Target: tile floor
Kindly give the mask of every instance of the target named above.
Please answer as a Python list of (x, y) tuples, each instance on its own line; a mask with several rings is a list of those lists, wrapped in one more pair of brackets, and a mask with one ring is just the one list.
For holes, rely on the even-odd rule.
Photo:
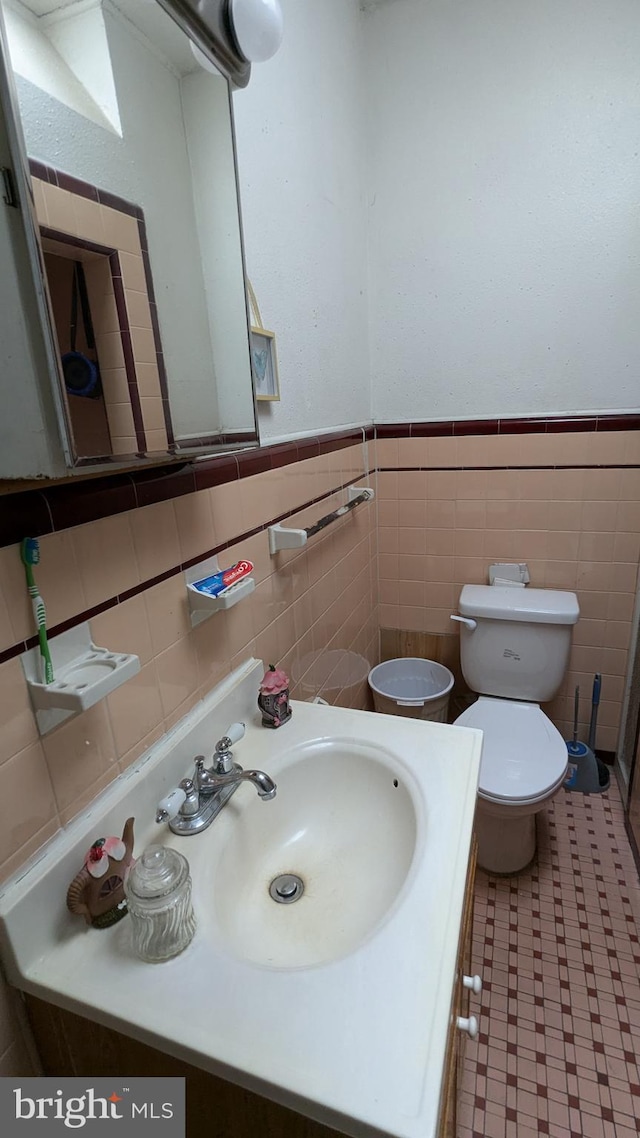
[(547, 814), (539, 816), (537, 864), (516, 878), (497, 878), (478, 871), (475, 902), (473, 969), (483, 976), (484, 991), (473, 1009), (480, 1017), (479, 1039), (467, 1043), (459, 1106), (458, 1138), (619, 1138), (637, 1138), (640, 1126), (640, 885), (626, 834), (620, 794), (613, 781), (607, 794), (588, 796), (562, 791)]

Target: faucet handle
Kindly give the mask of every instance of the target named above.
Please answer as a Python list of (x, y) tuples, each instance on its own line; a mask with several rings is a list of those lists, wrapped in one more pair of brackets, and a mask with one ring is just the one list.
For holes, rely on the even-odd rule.
[(228, 729), (226, 734), (216, 743), (214, 759), (214, 770), (218, 775), (230, 773), (234, 768), (233, 756), (231, 752), (231, 746), (240, 740), (245, 735), (245, 724), (240, 722), (234, 722)]
[(239, 722), (232, 723), (223, 737), (216, 745), (216, 751), (221, 750), (226, 750), (232, 745), (239, 741), (244, 736), (246, 728), (244, 723)]
[(199, 808), (199, 798), (192, 779), (183, 779), (178, 786), (170, 791), (158, 804), (155, 822), (159, 824), (170, 821), (179, 814), (185, 817), (193, 816)]

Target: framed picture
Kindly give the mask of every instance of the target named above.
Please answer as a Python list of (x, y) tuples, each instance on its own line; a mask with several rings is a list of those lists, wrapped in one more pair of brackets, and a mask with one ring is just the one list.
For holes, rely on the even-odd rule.
[(251, 353), (251, 364), (257, 401), (279, 401), (280, 397), (275, 340), (275, 334), (261, 327), (251, 327), (250, 337)]

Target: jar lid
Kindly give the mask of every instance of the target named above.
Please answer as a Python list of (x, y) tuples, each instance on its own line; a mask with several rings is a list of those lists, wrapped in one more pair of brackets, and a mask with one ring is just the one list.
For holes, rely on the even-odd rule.
[(163, 897), (179, 889), (189, 875), (189, 865), (185, 857), (176, 850), (152, 844), (143, 853), (130, 872), (127, 881), (128, 890), (135, 896), (148, 899)]

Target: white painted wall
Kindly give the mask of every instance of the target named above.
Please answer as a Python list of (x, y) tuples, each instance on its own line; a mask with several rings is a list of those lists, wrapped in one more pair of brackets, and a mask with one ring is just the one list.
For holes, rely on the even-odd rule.
[(265, 326), (276, 332), (282, 402), (259, 405), (260, 431), (263, 441), (365, 421), (371, 418), (366, 303), (366, 219), (364, 173), (364, 93), (362, 67), (362, 28), (358, 0), (283, 0), (285, 35), (282, 47), (272, 61), (254, 67), (248, 89), (234, 93), (234, 102), (247, 272), (254, 287)]
[(216, 373), (221, 379), (218, 385), (218, 407), (220, 426), (223, 431), (254, 431), (253, 410), (247, 379), (251, 369), (247, 326), (245, 284), (242, 268), (242, 253), (228, 85), (221, 75), (219, 79), (200, 69), (184, 77), (181, 86), (183, 114), (191, 172), (196, 224), (200, 247), (207, 252), (201, 260), (211, 340), (215, 348)]
[(639, 220), (640, 6), (632, 0), (402, 0), (378, 6), (363, 17), (366, 35), (370, 223), (370, 313), (373, 405), (377, 421), (637, 409), (640, 350), (640, 235)]

